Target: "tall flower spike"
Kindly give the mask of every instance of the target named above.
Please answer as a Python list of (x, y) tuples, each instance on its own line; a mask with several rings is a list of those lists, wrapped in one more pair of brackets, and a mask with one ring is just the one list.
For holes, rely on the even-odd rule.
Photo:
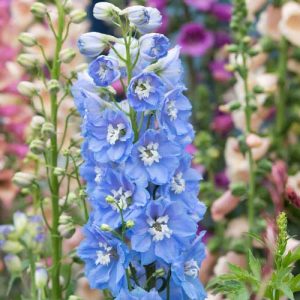
[[(131, 6), (121, 11), (110, 3), (97, 3), (94, 12), (95, 17), (107, 21), (112, 21), (123, 29), (123, 36), (112, 43), (105, 43), (105, 52), (101, 53), (105, 40), (101, 34), (87, 33), (80, 38), (79, 45), (83, 54), (91, 57), (101, 54), (89, 64), (88, 72), (81, 74), (72, 89), (76, 104), (83, 121), (82, 132), (83, 138), (82, 155), (85, 161), (81, 168), (81, 173), (87, 184), (86, 192), (93, 211), (84, 229), (85, 238), (78, 249), (78, 254), (86, 264), (85, 271), (91, 287), (101, 289), (108, 289), (113, 297), (118, 300), (155, 300), (187, 299), (202, 300), (206, 297), (202, 284), (198, 280), (198, 272), (205, 253), (201, 235), (197, 236), (198, 223), (203, 217), (205, 206), (198, 199), (199, 183), (201, 176), (191, 168), (191, 156), (184, 150), (193, 137), (193, 129), (189, 121), (191, 113), (191, 104), (184, 94), (185, 89), (182, 79), (183, 70), (179, 55), (179, 47), (170, 48), (168, 38), (160, 34), (150, 32), (160, 25), (161, 17), (156, 9), (140, 6)], [(111, 88), (119, 79), (127, 99), (117, 99)], [(165, 290), (157, 290), (156, 278), (162, 278), (166, 285)], [(136, 30), (142, 34), (139, 39), (133, 38), (132, 33)], [(175, 297), (169, 290), (177, 291)]]

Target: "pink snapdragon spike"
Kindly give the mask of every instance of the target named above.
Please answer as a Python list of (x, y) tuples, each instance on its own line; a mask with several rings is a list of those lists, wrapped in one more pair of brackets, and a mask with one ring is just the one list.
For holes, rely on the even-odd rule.
[(214, 42), (213, 34), (209, 31), (206, 30), (204, 26), (198, 23), (187, 23), (181, 27), (178, 38), (178, 43), (181, 48), (181, 53), (196, 57), (205, 55), (213, 46)]

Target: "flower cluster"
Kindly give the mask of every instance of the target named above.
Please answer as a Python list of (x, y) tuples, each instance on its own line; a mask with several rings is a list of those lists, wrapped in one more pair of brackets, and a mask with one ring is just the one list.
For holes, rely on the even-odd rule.
[[(80, 75), (72, 90), (78, 110), (82, 118), (82, 134), (84, 138), (82, 152), (85, 162), (81, 169), (81, 174), (86, 181), (88, 197), (93, 210), (84, 229), (85, 238), (78, 250), (79, 255), (86, 264), (86, 274), (92, 287), (103, 290), (109, 290), (116, 299), (205, 299), (205, 292), (198, 278), (198, 272), (204, 256), (204, 247), (201, 241), (203, 234), (198, 232), (198, 225), (205, 211), (205, 207), (198, 199), (200, 175), (191, 166), (191, 156), (184, 150), (194, 137), (192, 125), (188, 122), (191, 112), (191, 104), (184, 94), (183, 70), (179, 56), (179, 47), (171, 48), (169, 40), (163, 35), (151, 32), (161, 24), (161, 15), (157, 9), (143, 6), (132, 6), (122, 10), (109, 3), (101, 2), (94, 6), (94, 18), (113, 23), (120, 28), (123, 37), (117, 38), (93, 32), (84, 34), (80, 37), (78, 44), (82, 54), (93, 59), (89, 65), (88, 70)], [(122, 91), (127, 99), (117, 98), (114, 86), (119, 83), (122, 87)]]

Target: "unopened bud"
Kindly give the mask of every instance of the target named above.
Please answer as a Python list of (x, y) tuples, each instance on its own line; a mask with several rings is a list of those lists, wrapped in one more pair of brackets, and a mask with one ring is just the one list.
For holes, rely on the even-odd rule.
[(19, 242), (18, 241), (6, 240), (0, 240), (0, 249), (4, 252), (14, 254), (20, 253), (24, 249), (23, 245)]
[(261, 146), (262, 145), (262, 141), (261, 137), (257, 136), (259, 135), (253, 134), (249, 134), (246, 139), (246, 144), (247, 144), (249, 148), (257, 148)]
[(35, 180), (35, 176), (32, 174), (21, 172), (17, 172), (14, 176), (12, 180), (17, 185), (24, 188), (29, 187), (33, 184)]
[(68, 214), (63, 213), (60, 217), (59, 220), (59, 224), (58, 229), (61, 235), (62, 236), (67, 239), (72, 237), (75, 232), (75, 226), (73, 222), (72, 217), (67, 215)]
[(39, 139), (35, 139), (30, 143), (29, 148), (33, 153), (38, 155), (39, 154), (43, 153), (45, 149), (45, 145), (43, 141)]
[(74, 68), (76, 69), (74, 70), (76, 74), (80, 72), (82, 72), (86, 70), (87, 70), (88, 66), (88, 64), (84, 63), (80, 64)]
[(69, 300), (82, 300), (82, 298), (75, 295), (70, 295), (68, 299)]
[(254, 85), (253, 91), (254, 93), (259, 94), (264, 93), (264, 91), (263, 87), (262, 87), (258, 85), (256, 85), (255, 87)]
[(13, 217), (13, 221), (16, 232), (18, 235), (19, 236), (24, 232), (26, 228), (28, 223), (28, 219), (25, 213), (21, 212), (22, 211), (18, 211), (14, 213)]
[(136, 223), (132, 220), (128, 220), (126, 223), (126, 228), (129, 229), (133, 228), (135, 224)]
[(82, 23), (85, 19), (87, 15), (87, 14), (84, 10), (78, 9), (74, 10), (70, 13), (71, 22), (77, 24)]
[(64, 63), (69, 63), (75, 58), (76, 54), (76, 53), (73, 49), (69, 48), (65, 49), (64, 49), (60, 52), (59, 57), (60, 61)]
[(37, 89), (35, 85), (33, 83), (26, 81), (21, 81), (18, 85), (17, 90), (18, 88), (19, 93), (25, 96), (30, 97), (31, 97), (37, 93)]
[(43, 267), (38, 267), (35, 272), (35, 284), (38, 289), (42, 289), (46, 286), (48, 279), (48, 275), (47, 270)]
[(21, 273), (22, 269), (22, 265), (21, 261), (19, 257), (13, 254), (9, 254), (4, 257), (4, 262), (7, 269), (11, 274), (17, 274)]
[(54, 170), (54, 174), (58, 176), (61, 176), (65, 174), (66, 170), (62, 168), (58, 167), (57, 166)]
[(41, 131), (43, 136), (46, 137), (50, 137), (54, 135), (55, 135), (55, 129), (53, 124), (49, 122), (45, 122), (42, 126), (42, 127)]
[(55, 93), (57, 93), (59, 91), (60, 87), (59, 82), (57, 80), (53, 79), (49, 81), (48, 80), (47, 86), (49, 91)]
[(27, 54), (27, 53), (25, 54), (20, 54), (17, 59), (17, 62), (22, 66), (25, 68), (29, 69), (33, 69), (33, 68), (37, 67), (38, 63), (38, 60), (36, 56), (32, 54)]
[(159, 268), (161, 269), (157, 269), (153, 275), (156, 277), (161, 277), (165, 275), (165, 272), (163, 268)]
[(36, 45), (37, 43), (35, 36), (31, 33), (27, 32), (24, 32), (19, 35), (18, 40), (22, 45), (28, 47), (32, 47)]
[(44, 117), (40, 116), (34, 116), (31, 121), (31, 124), (30, 125), (33, 130), (40, 130), (42, 126), (45, 122), (45, 121)]
[(107, 231), (108, 232), (112, 231), (112, 229), (109, 225), (105, 224), (102, 224), (100, 227), (101, 230), (103, 231)]
[(238, 51), (238, 46), (234, 44), (226, 46), (226, 50), (230, 53), (237, 53)]
[(31, 11), (33, 15), (39, 18), (43, 18), (46, 14), (47, 13), (47, 9), (46, 5), (40, 2), (35, 2), (31, 7)]
[(109, 195), (104, 199), (108, 202), (106, 203), (112, 204), (116, 203), (116, 201), (114, 197), (110, 195)]
[(247, 190), (247, 189), (246, 185), (242, 182), (238, 182), (231, 184), (230, 187), (231, 192), (233, 196), (238, 197), (244, 196), (246, 194)]

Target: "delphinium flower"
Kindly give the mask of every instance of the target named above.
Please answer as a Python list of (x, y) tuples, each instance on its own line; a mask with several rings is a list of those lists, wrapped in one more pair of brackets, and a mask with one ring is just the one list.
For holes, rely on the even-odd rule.
[[(199, 236), (198, 223), (203, 217), (206, 208), (198, 199), (200, 176), (191, 166), (191, 157), (184, 149), (192, 141), (194, 132), (189, 120), (191, 113), (191, 104), (184, 94), (186, 89), (183, 80), (183, 70), (179, 56), (179, 47), (170, 48), (169, 40), (163, 35), (150, 32), (160, 25), (161, 17), (156, 9), (139, 6), (134, 6), (121, 10), (108, 2), (97, 3), (94, 9), (94, 16), (104, 21), (113, 23), (121, 28), (122, 36), (116, 38), (94, 33), (82, 35), (79, 39), (79, 48), (84, 56), (90, 57), (96, 54), (87, 71), (80, 75), (78, 80), (73, 86), (73, 93), (78, 110), (82, 118), (82, 134), (84, 139), (82, 147), (82, 155), (85, 161), (81, 168), (81, 174), (86, 182), (86, 192), (92, 208), (92, 212), (84, 229), (85, 238), (79, 247), (78, 254), (86, 265), (85, 271), (91, 287), (104, 290), (106, 295), (120, 300), (135, 299), (175, 299), (172, 291), (177, 291), (176, 299), (205, 299), (205, 292), (198, 278), (198, 272), (205, 253), (202, 241), (203, 232)], [(116, 93), (112, 86), (119, 80), (126, 95), (125, 99), (116, 98)], [(161, 282), (165, 282), (165, 288), (161, 288)]]

